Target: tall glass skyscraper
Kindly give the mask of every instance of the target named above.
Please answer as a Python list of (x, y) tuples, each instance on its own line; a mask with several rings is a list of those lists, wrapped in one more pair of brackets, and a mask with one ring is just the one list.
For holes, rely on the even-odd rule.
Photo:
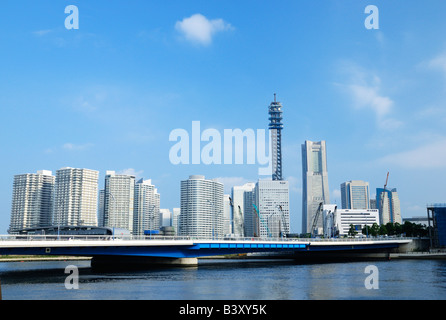
[[(302, 216), (302, 233), (308, 233), (314, 231), (311, 230), (316, 212), (318, 209), (320, 204), (330, 204), (329, 195), (326, 148), (325, 141), (316, 142), (306, 141), (302, 146), (302, 173), (303, 183)], [(316, 226), (318, 228), (323, 228), (322, 215), (320, 213)]]

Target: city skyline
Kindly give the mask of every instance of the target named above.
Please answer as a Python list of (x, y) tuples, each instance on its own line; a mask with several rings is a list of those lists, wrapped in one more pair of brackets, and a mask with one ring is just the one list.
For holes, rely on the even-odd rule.
[[(379, 30), (370, 30), (364, 27), (366, 1), (326, 1), (316, 4), (291, 1), (252, 4), (232, 1), (211, 4), (205, 1), (176, 2), (136, 1), (126, 5), (102, 1), (91, 2), (17, 1), (6, 0), (0, 13), (0, 40), (5, 50), (0, 51), (0, 109), (0, 131), (2, 151), (0, 178), (0, 233), (4, 234), (9, 226), (14, 175), (41, 170), (56, 170), (63, 167), (90, 168), (99, 172), (99, 181), (103, 181), (106, 170), (152, 180), (161, 196), (161, 208), (175, 208), (180, 206), (180, 182), (191, 175), (203, 175), (224, 182), (224, 193), (229, 194), (232, 186), (258, 181), (258, 164), (226, 165), (174, 165), (169, 160), (170, 132), (178, 128), (190, 128), (192, 121), (200, 121), (202, 129), (268, 129), (268, 107), (275, 92), (285, 108), (285, 129), (282, 134), (283, 179), (289, 181), (291, 232), (301, 232), (302, 189), (301, 144), (305, 141), (326, 141), (331, 203), (341, 204), (340, 183), (352, 180), (369, 181), (370, 191), (383, 186), (389, 171), (389, 185), (398, 188), (402, 218), (426, 215), (426, 204), (444, 202), (446, 186), (446, 135), (443, 128), (446, 123), (446, 44), (443, 35), (446, 25), (442, 15), (446, 8), (444, 1), (434, 1), (424, 4), (414, 1), (397, 2), (375, 1), (380, 17)], [(79, 30), (65, 29), (65, 7), (72, 4), (79, 8)]]

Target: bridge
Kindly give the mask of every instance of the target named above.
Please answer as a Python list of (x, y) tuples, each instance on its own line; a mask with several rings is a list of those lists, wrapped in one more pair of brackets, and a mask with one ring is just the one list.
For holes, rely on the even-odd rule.
[(87, 235), (81, 236), (35, 235), (19, 236), (9, 235), (0, 237), (0, 255), (36, 255), (92, 257), (92, 266), (103, 266), (121, 264), (142, 264), (196, 265), (199, 257), (204, 257), (235, 254), (256, 253), (271, 254), (295, 258), (327, 257), (355, 256), (367, 254), (385, 254), (398, 248), (402, 245), (410, 243), (412, 239), (402, 238), (379, 239), (373, 238), (330, 239), (300, 239), (250, 238), (228, 239), (194, 239), (187, 237), (157, 237), (151, 238), (126, 235), (120, 236), (109, 236), (105, 235), (97, 236)]

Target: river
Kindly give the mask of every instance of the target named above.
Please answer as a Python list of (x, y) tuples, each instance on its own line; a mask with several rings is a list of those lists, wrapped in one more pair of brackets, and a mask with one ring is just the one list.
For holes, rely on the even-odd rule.
[[(345, 300), (398, 299), (435, 300), (446, 299), (446, 260), (399, 260), (337, 263), (299, 264), (292, 261), (262, 260), (250, 260), (200, 259), (198, 267), (176, 268), (159, 268), (147, 270), (107, 271), (96, 271), (90, 268), (90, 261), (0, 262), (0, 277), (3, 299), (8, 300), (163, 300), (299, 300), (340, 299)], [(65, 283), (70, 274), (65, 272), (65, 268), (70, 265), (75, 266), (78, 272), (78, 289), (67, 289)], [(375, 266), (374, 272), (365, 272), (368, 266)], [(374, 288), (367, 288), (372, 275)]]

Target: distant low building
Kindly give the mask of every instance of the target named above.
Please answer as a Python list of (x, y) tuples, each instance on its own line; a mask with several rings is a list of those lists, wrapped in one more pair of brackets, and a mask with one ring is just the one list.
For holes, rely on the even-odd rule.
[(377, 209), (340, 209), (335, 205), (323, 205), (324, 236), (331, 237), (338, 234), (340, 237), (348, 235), (352, 225), (357, 235), (362, 234), (362, 230), (366, 225), (370, 227), (375, 223), (379, 225), (379, 213)]

